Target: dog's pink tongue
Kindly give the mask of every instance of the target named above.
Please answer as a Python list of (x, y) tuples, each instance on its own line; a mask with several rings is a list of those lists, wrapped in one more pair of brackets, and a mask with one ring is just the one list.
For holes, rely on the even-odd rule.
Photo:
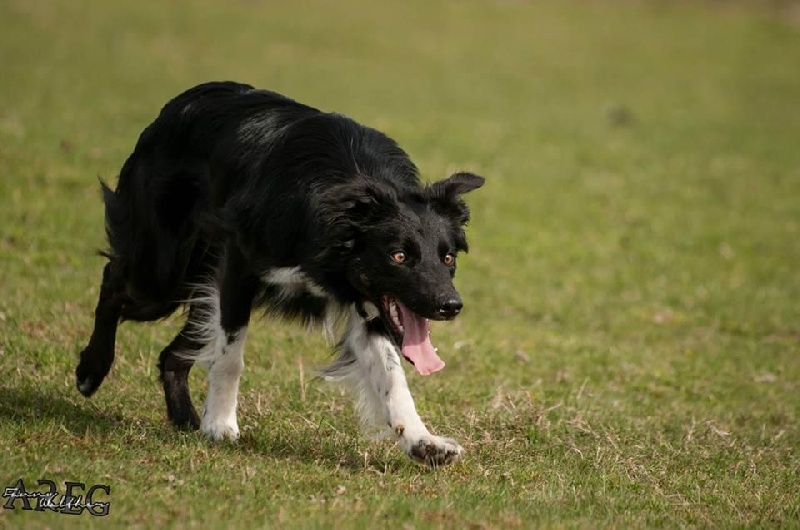
[(402, 350), (403, 355), (410, 360), (421, 375), (428, 375), (444, 368), (445, 363), (437, 354), (430, 340), (430, 324), (428, 320), (415, 314), (402, 304), (397, 301), (397, 306), (401, 312), (404, 331)]

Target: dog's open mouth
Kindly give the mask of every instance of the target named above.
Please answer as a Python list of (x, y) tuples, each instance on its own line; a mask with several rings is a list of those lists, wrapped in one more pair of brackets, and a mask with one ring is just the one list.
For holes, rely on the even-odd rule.
[(384, 319), (389, 325), (397, 343), (400, 347), (403, 355), (408, 361), (412, 363), (421, 375), (428, 375), (444, 368), (445, 363), (437, 354), (430, 340), (430, 324), (429, 320), (414, 313), (399, 301), (387, 295), (382, 298), (381, 312)]

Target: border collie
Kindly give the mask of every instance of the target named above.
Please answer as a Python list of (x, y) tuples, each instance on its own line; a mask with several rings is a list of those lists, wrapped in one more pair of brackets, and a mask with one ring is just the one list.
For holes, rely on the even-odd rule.
[[(462, 195), (483, 185), (483, 177), (461, 172), (429, 185), (420, 185), (417, 167), (393, 140), (342, 115), (323, 112), (280, 95), (233, 82), (213, 82), (192, 88), (167, 103), (155, 121), (143, 131), (132, 154), (123, 165), (115, 192), (103, 184), (108, 247), (92, 335), (76, 370), (77, 389), (88, 398), (98, 389), (114, 361), (116, 327), (120, 321), (155, 321), (184, 306), (188, 314), (184, 327), (160, 355), (159, 366), (169, 420), (178, 428), (200, 429), (209, 439), (238, 439), (237, 398), (249, 319), (253, 308), (332, 329), (341, 316), (346, 322), (335, 362), (321, 372), (326, 380), (346, 382), (354, 391), (362, 421), (392, 434), (409, 457), (419, 463), (437, 467), (456, 460), (463, 450), (454, 440), (430, 434), (417, 412), (400, 361), (401, 355), (423, 376), (445, 367), (429, 338), (429, 320), (452, 320), (462, 309), (462, 300), (452, 284), (458, 252), (467, 250), (464, 228), (470, 216)], [(208, 368), (208, 391), (202, 415), (198, 415), (189, 397), (188, 374), (195, 361)]]

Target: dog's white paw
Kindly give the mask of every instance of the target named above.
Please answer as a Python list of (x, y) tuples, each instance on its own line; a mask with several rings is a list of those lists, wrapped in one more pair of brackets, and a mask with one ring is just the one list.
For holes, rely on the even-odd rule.
[(452, 463), (458, 459), (463, 453), (463, 448), (454, 440), (450, 438), (441, 437), (429, 434), (425, 434), (414, 438), (401, 436), (400, 443), (408, 456), (417, 463), (431, 467), (438, 467)]
[(236, 422), (226, 422), (218, 421), (216, 422), (204, 422), (201, 426), (201, 430), (206, 437), (211, 440), (216, 441), (228, 440), (235, 441), (239, 438), (240, 432)]

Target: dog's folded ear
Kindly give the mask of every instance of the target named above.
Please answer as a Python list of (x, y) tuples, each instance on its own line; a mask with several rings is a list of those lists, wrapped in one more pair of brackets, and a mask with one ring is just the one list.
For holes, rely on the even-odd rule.
[(352, 221), (360, 223), (371, 223), (383, 218), (391, 216), (397, 213), (397, 198), (394, 190), (379, 183), (359, 179), (355, 182), (333, 187), (326, 193), (324, 198), (328, 203), (328, 207)]
[(465, 193), (472, 191), (481, 187), (485, 182), (484, 178), (469, 172), (458, 172), (443, 180), (434, 183), (429, 186), (429, 193), (432, 200), (441, 199), (446, 199), (451, 200)]
[(384, 219), (391, 218), (398, 214), (398, 204), (396, 194), (394, 190), (382, 184), (364, 179), (358, 179), (354, 181), (332, 186), (323, 193), (320, 198), (320, 219), (322, 226), (328, 234), (341, 242), (347, 242), (354, 238), (364, 229)]
[(451, 218), (460, 225), (465, 225), (469, 222), (470, 212), (465, 202), (461, 199), (461, 195), (481, 187), (485, 182), (484, 178), (468, 172), (458, 172), (447, 178), (431, 184), (427, 187), (427, 194), (430, 201), (441, 214)]

